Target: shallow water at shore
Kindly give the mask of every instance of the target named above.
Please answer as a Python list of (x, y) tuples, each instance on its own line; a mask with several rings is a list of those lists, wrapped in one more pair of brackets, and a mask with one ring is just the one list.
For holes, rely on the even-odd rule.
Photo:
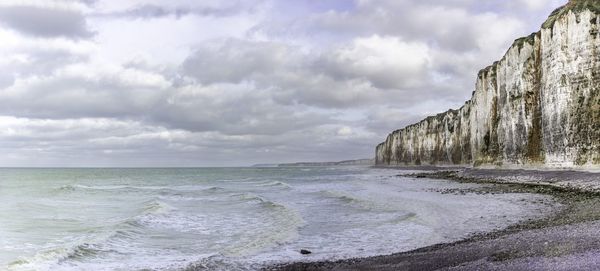
[[(191, 266), (197, 269), (204, 267), (211, 270), (256, 269), (264, 264), (303, 260), (324, 260), (377, 255), (409, 250), (437, 243), (455, 241), (474, 233), (499, 229), (528, 218), (540, 217), (552, 210), (553, 203), (547, 196), (518, 193), (487, 195), (476, 193), (439, 193), (443, 191), (470, 190), (482, 185), (454, 183), (450, 181), (399, 177), (396, 170), (359, 167), (334, 167), (330, 168), (213, 168), (191, 169), (0, 169), (0, 243), (0, 269), (17, 270), (139, 270), (143, 269), (178, 270)], [(300, 254), (299, 249), (309, 249), (314, 253), (306, 256)]]

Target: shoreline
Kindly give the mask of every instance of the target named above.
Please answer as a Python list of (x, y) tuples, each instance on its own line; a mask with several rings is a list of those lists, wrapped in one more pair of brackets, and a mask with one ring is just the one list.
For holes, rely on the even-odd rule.
[[(286, 263), (267, 267), (262, 270), (280, 270), (284, 271), (307, 270), (524, 270), (600, 270), (600, 235), (596, 231), (600, 226), (600, 174), (591, 172), (575, 171), (557, 171), (451, 168), (416, 168), (389, 168), (399, 170), (425, 170), (421, 173), (401, 174), (397, 176), (430, 179), (443, 179), (466, 183), (486, 184), (490, 186), (467, 192), (476, 193), (531, 193), (548, 195), (564, 206), (543, 218), (521, 222), (498, 231), (476, 234), (460, 241), (433, 245), (410, 251), (378, 256), (328, 261)], [(465, 191), (446, 191), (452, 193)]]

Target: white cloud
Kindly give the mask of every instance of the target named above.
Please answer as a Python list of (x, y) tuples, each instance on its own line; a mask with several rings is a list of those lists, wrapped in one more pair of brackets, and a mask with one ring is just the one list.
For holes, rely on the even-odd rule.
[(334, 63), (336, 72), (348, 78), (366, 78), (376, 87), (385, 89), (413, 87), (421, 85), (427, 80), (427, 71), (430, 60), (429, 48), (426, 44), (419, 42), (405, 42), (397, 37), (374, 35), (366, 38), (358, 38), (353, 41), (351, 46), (334, 51), (330, 59)]
[(336, 134), (339, 136), (348, 136), (353, 134), (352, 128), (351, 128), (347, 126), (341, 127), (343, 128), (338, 129)]

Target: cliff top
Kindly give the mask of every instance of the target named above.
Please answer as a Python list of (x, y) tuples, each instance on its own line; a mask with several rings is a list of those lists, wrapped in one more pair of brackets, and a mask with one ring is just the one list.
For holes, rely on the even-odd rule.
[(528, 36), (519, 38), (514, 41), (511, 47), (518, 47), (520, 51), (522, 49), (525, 43), (527, 43), (533, 45), (535, 38), (538, 33), (539, 32), (534, 32)]
[(397, 132), (414, 126), (422, 125), (421, 124), (429, 122), (436, 119), (440, 121), (444, 119), (443, 118), (450, 114), (454, 114), (455, 115), (459, 113), (460, 111), (460, 109), (456, 110), (457, 109), (450, 109), (446, 111), (435, 115), (429, 116), (428, 116), (424, 119), (416, 123), (409, 125), (404, 128), (395, 131), (393, 132)]
[[(554, 10), (548, 18), (542, 25), (542, 28), (545, 29), (552, 28), (557, 20), (562, 16), (566, 14), (570, 11), (572, 11), (576, 13), (585, 10), (589, 10), (597, 14), (600, 14), (600, 0), (569, 0), (568, 3)], [(536, 37), (540, 33), (539, 31), (530, 34), (529, 36), (519, 38), (514, 41), (509, 50), (515, 47), (517, 47), (520, 51), (526, 43), (533, 45)], [(498, 63), (505, 59), (506, 55), (500, 61), (496, 61), (491, 65), (479, 71), (478, 76), (480, 79), (489, 72), (494, 72), (494, 69)]]
[(562, 16), (570, 11), (579, 12), (587, 9), (595, 13), (600, 14), (600, 0), (570, 0), (567, 4), (553, 11), (547, 20), (542, 24), (542, 28), (546, 29), (548, 28), (552, 28), (557, 20)]

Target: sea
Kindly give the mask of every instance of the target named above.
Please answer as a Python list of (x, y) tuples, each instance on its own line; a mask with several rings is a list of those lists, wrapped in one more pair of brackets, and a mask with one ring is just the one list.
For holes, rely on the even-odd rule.
[[(86, 168), (48, 169), (34, 168), (0, 168), (0, 270), (258, 270), (267, 265), (300, 261), (332, 260), (388, 254), (410, 250), (439, 243), (456, 241), (474, 234), (501, 229), (524, 220), (544, 216), (556, 205), (551, 199), (541, 195), (518, 193), (485, 194), (472, 191), (482, 185), (423, 178), (401, 177), (411, 171), (365, 167), (338, 167), (242, 168)], [(312, 254), (302, 255), (300, 249), (310, 250)]]

